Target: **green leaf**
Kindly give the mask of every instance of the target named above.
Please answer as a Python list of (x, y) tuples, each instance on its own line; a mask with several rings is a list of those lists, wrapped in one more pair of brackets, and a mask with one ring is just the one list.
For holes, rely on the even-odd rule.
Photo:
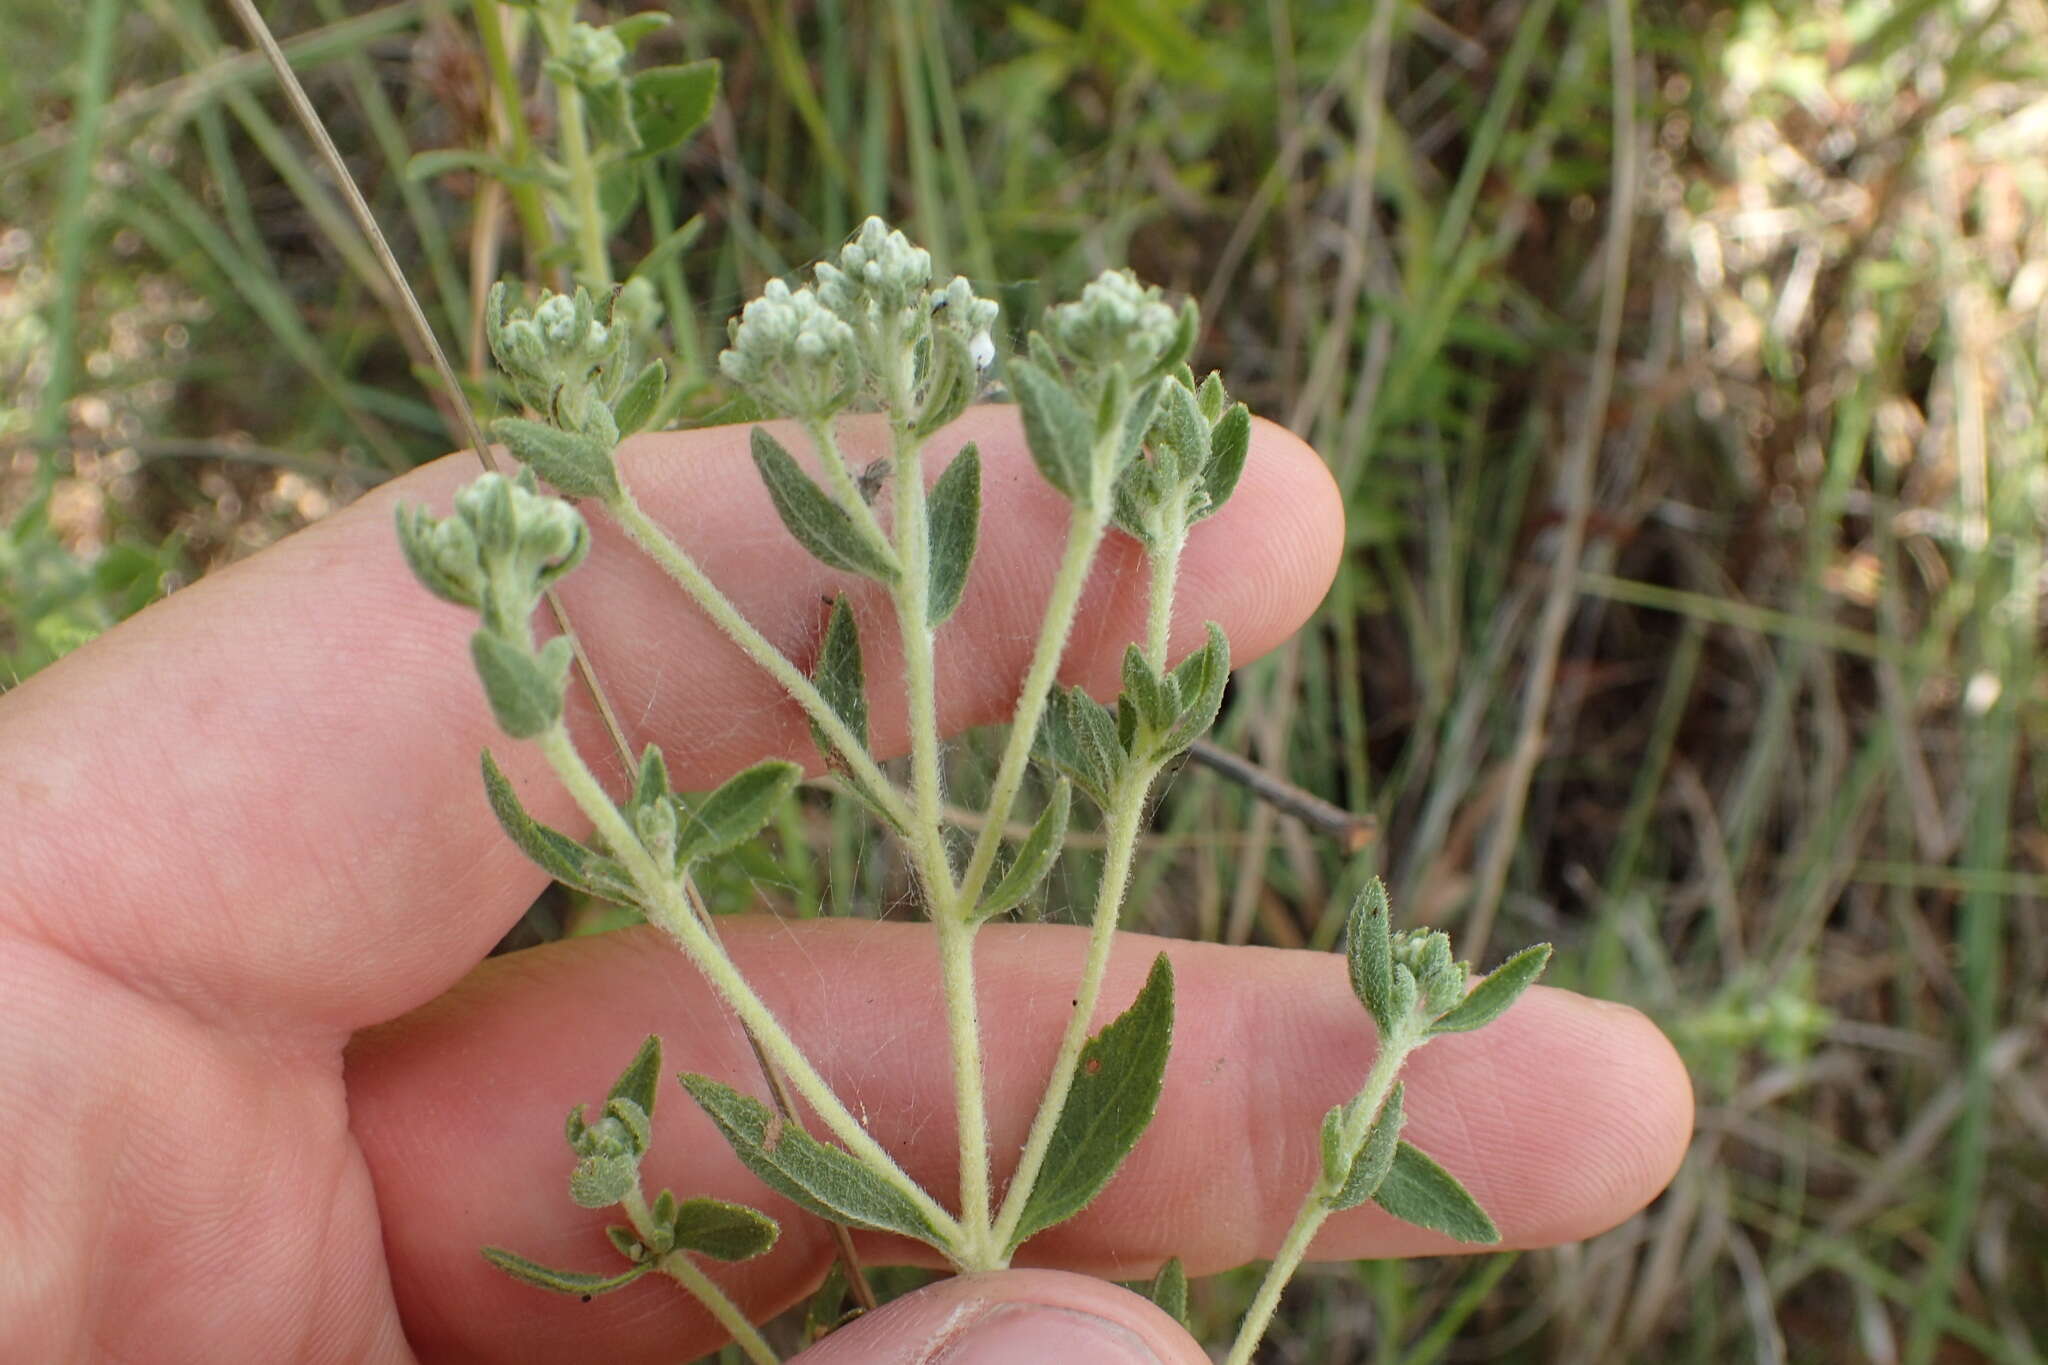
[(624, 82), (614, 80), (600, 84), (578, 81), (577, 85), (584, 95), (585, 112), (591, 134), (600, 142), (617, 148), (624, 153), (631, 154), (643, 150), (643, 140), (638, 132)]
[[(868, 739), (868, 713), (863, 664), (857, 625), (847, 597), (843, 594), (836, 596), (811, 679), (825, 701), (865, 749)], [(812, 723), (814, 741), (821, 756), (831, 763), (838, 759), (837, 749), (823, 729)]]
[(671, 15), (658, 11), (643, 11), (620, 19), (609, 26), (629, 54), (633, 51), (642, 40), (672, 23)]
[(1173, 973), (1165, 953), (1158, 956), (1135, 1003), (1087, 1042), (1048, 1146), (1046, 1158), (1011, 1239), (1010, 1249), (1081, 1211), (1105, 1187), (1142, 1136), (1156, 1109), (1171, 1044), (1174, 1005)]
[(657, 358), (641, 370), (612, 405), (613, 415), (622, 438), (644, 429), (655, 415), (666, 387), (667, 369), (665, 362)]
[(940, 325), (930, 332), (929, 370), (925, 387), (925, 398), (912, 432), (920, 440), (926, 439), (959, 416), (971, 402), (978, 387), (978, 371), (972, 358), (967, 338), (954, 328)]
[(652, 1117), (660, 1076), (662, 1046), (659, 1036), (650, 1034), (608, 1092), (607, 1101), (622, 1099), (631, 1101), (644, 1116)]
[(692, 1198), (677, 1205), (672, 1222), (675, 1247), (726, 1262), (744, 1261), (769, 1251), (779, 1236), (779, 1226), (773, 1218), (749, 1207), (708, 1198)]
[(1184, 1327), (1191, 1326), (1188, 1311), (1188, 1281), (1182, 1261), (1177, 1257), (1172, 1257), (1163, 1265), (1146, 1290), (1146, 1297)]
[(1203, 418), (1194, 393), (1177, 380), (1164, 385), (1147, 437), (1147, 442), (1165, 469), (1170, 484), (1177, 486), (1205, 469), (1209, 462), (1211, 442), (1209, 423)]
[(1213, 427), (1219, 422), (1228, 403), (1227, 392), (1219, 372), (1212, 371), (1201, 384), (1196, 393), (1199, 408), (1206, 422)]
[(685, 1073), (680, 1081), (714, 1122), (743, 1163), (766, 1184), (810, 1212), (833, 1221), (900, 1233), (938, 1247), (942, 1239), (907, 1194), (846, 1151), (822, 1144), (760, 1103), (708, 1077)]
[(720, 86), (720, 65), (714, 58), (681, 65), (651, 68), (632, 76), (630, 88), (631, 119), (641, 145), (638, 152), (643, 156), (656, 155), (678, 146), (709, 120)]
[(1207, 500), (1193, 516), (1198, 519), (1211, 515), (1227, 502), (1238, 484), (1247, 459), (1251, 428), (1249, 411), (1243, 403), (1237, 403), (1224, 414), (1212, 433), (1209, 461), (1202, 477)]
[(690, 429), (704, 429), (727, 425), (737, 425), (767, 421), (774, 416), (753, 396), (742, 393), (734, 396), (691, 424)]
[(1130, 703), (1140, 723), (1150, 732), (1157, 733), (1170, 728), (1178, 718), (1179, 706), (1178, 689), (1153, 669), (1137, 645), (1128, 645), (1122, 663), (1122, 698)]
[(618, 495), (619, 487), (611, 449), (594, 438), (523, 418), (502, 418), (493, 423), (493, 434), (504, 443), (513, 456), (566, 496), (611, 499)]
[(1531, 945), (1517, 953), (1488, 975), (1458, 1004), (1435, 1020), (1429, 1030), (1430, 1035), (1473, 1030), (1491, 1022), (1502, 1014), (1540, 977), (1551, 955), (1551, 944)]
[(514, 788), (487, 749), (482, 753), (482, 772), (487, 798), (496, 818), (511, 840), (552, 878), (572, 888), (606, 900), (619, 901), (626, 898), (630, 888), (621, 869), (615, 863), (556, 830), (534, 820), (522, 807)]
[(407, 180), (420, 181), (455, 172), (468, 172), (484, 175), (508, 185), (527, 185), (556, 190), (566, 188), (566, 177), (558, 171), (539, 165), (522, 166), (488, 152), (465, 148), (445, 148), (418, 152), (408, 160), (403, 173)]
[(800, 766), (780, 759), (756, 764), (733, 777), (693, 807), (684, 805), (680, 811), (683, 823), (677, 854), (678, 865), (735, 849), (759, 833), (802, 777)]
[(1495, 1224), (1464, 1187), (1435, 1161), (1404, 1140), (1398, 1146), (1385, 1177), (1371, 1199), (1383, 1209), (1406, 1222), (1447, 1235), (1467, 1244), (1491, 1244), (1501, 1240)]
[(1227, 638), (1218, 623), (1207, 622), (1205, 646), (1187, 658), (1173, 671), (1172, 680), (1180, 711), (1175, 723), (1163, 738), (1160, 748), (1162, 756), (1176, 754), (1190, 745), (1213, 725), (1225, 695), (1231, 670), (1230, 650)]
[(634, 1156), (622, 1153), (608, 1152), (587, 1156), (579, 1160), (571, 1173), (570, 1192), (572, 1200), (581, 1208), (600, 1209), (617, 1204), (627, 1196), (637, 1183), (638, 1161)]
[(1111, 791), (1122, 774), (1124, 758), (1114, 714), (1078, 687), (1065, 689), (1056, 687), (1049, 693), (1038, 733), (1034, 738), (1034, 752), (1105, 809), (1109, 806)]
[(637, 1234), (630, 1226), (611, 1224), (605, 1227), (606, 1236), (620, 1254), (628, 1260), (637, 1263), (648, 1259), (649, 1248), (641, 1242)]
[(1005, 379), (1018, 402), (1028, 446), (1037, 467), (1050, 484), (1076, 504), (1086, 506), (1090, 502), (1092, 485), (1090, 466), (1094, 425), (1056, 374), (1030, 361), (1012, 358), (1004, 368)]
[(893, 585), (900, 575), (892, 557), (860, 530), (848, 513), (803, 472), (786, 449), (765, 427), (755, 426), (751, 436), (753, 459), (778, 513), (791, 535), (820, 561), (834, 568), (862, 574)]
[(981, 503), (981, 468), (977, 445), (965, 445), (932, 487), (927, 505), (930, 564), (930, 593), (927, 616), (933, 628), (944, 622), (954, 611), (962, 597), (977, 545)]
[(984, 893), (974, 913), (976, 919), (986, 919), (1005, 912), (1021, 904), (1044, 878), (1059, 857), (1065, 836), (1071, 805), (1071, 783), (1064, 779), (1055, 784), (1052, 795), (1007, 868), (995, 885)]
[[(649, 276), (673, 258), (693, 245), (705, 227), (705, 221), (702, 214), (696, 214), (653, 245), (632, 272), (632, 279)], [(767, 415), (756, 408), (749, 416), (726, 419), (734, 422), (764, 420)]]
[(500, 1248), (484, 1247), (481, 1253), (490, 1263), (514, 1278), (530, 1285), (577, 1297), (585, 1301), (631, 1283), (654, 1268), (650, 1261), (634, 1265), (615, 1275), (601, 1275), (559, 1270), (543, 1266)]
[(1150, 428), (1162, 389), (1172, 384), (1172, 380), (1156, 380), (1134, 390), (1118, 444), (1114, 449), (1115, 466), (1111, 471), (1111, 478), (1119, 476), (1139, 455), (1147, 432)]
[(1193, 299), (1184, 302), (1177, 316), (1175, 335), (1146, 378), (1152, 379), (1168, 375), (1185, 363), (1192, 352), (1199, 335), (1199, 310)]
[[(550, 728), (562, 716), (564, 675), (566, 671), (566, 641), (556, 639), (538, 657), (488, 630), (479, 630), (471, 637), (472, 658), (495, 719), (502, 730), (512, 738), (533, 738)], [(563, 668), (551, 667), (554, 644), (564, 646), (559, 655)]]
[(1384, 883), (1376, 876), (1358, 895), (1348, 917), (1346, 956), (1352, 990), (1373, 1018), (1382, 1040), (1395, 1031), (1397, 1019), (1393, 962), (1391, 951), (1390, 908)]
[(1404, 1085), (1397, 1083), (1393, 1088), (1336, 1193), (1325, 1196), (1324, 1203), (1334, 1211), (1356, 1207), (1375, 1195), (1385, 1180), (1396, 1156), (1400, 1132), (1404, 1123), (1403, 1103)]

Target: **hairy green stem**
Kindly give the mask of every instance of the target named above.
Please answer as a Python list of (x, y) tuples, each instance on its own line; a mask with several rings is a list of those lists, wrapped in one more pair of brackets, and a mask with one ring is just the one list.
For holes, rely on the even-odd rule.
[(873, 546), (886, 552), (889, 559), (898, 558), (897, 551), (883, 531), (848, 464), (838, 442), (835, 428), (830, 420), (812, 420), (805, 423), (805, 429), (819, 455), (836, 498)]
[(1073, 1081), (1098, 1000), (1117, 927), (1150, 786), (1159, 769), (1155, 764), (1127, 774), (1111, 794), (1111, 806), (1106, 816), (1107, 850), (1098, 890), (1086, 960), (1070, 1017), (1022, 1154), (1003, 1201), (993, 1236), (993, 1250), (1004, 1259), (1040, 1172)]
[(959, 898), (964, 913), (971, 913), (991, 874), (1005, 827), (1027, 771), (1033, 742), (1071, 630), (1092, 562), (1106, 530), (1106, 518), (1092, 510), (1075, 507), (1071, 517), (1066, 545), (1054, 580), (1033, 656), (1014, 708), (1009, 737), (991, 790), (982, 830), (960, 883)]
[(1146, 650), (1146, 658), (1153, 668), (1163, 673), (1169, 666), (1169, 647), (1174, 603), (1188, 527), (1183, 513), (1165, 531), (1158, 546), (1150, 556), (1151, 582)]
[(917, 1184), (844, 1105), (682, 897), (677, 879), (664, 874), (641, 844), (569, 738), (560, 722), (537, 739), (545, 756), (610, 851), (625, 868), (644, 897), (642, 909), (679, 944), (726, 1005), (738, 1015), (762, 1051), (786, 1077), (834, 1136), (877, 1174), (899, 1188), (947, 1243), (941, 1250), (957, 1249), (962, 1241), (960, 1223)]
[[(581, 282), (597, 292), (609, 288), (613, 281), (606, 241), (605, 225), (598, 189), (598, 178), (587, 131), (583, 95), (571, 78), (557, 78), (558, 147), (567, 173), (575, 239), (583, 277)], [(574, 0), (544, 6), (537, 12), (550, 54), (559, 57), (566, 53), (574, 10)]]
[[(1344, 1180), (1321, 1170), (1268, 1269), (1241, 1325), (1226, 1365), (1249, 1365), (1278, 1305), (1280, 1295), (1302, 1262), (1316, 1233), (1333, 1210), (1326, 1200), (1340, 1189)], [(1355, 1158), (1378, 1118), (1406, 1059), (1424, 1039), (1412, 1030), (1385, 1038), (1360, 1094), (1350, 1103), (1343, 1129), (1342, 1149)]]
[[(713, 1280), (695, 1265), (687, 1252), (677, 1249), (658, 1257), (655, 1268), (679, 1284), (706, 1308), (753, 1365), (780, 1365), (780, 1358), (755, 1326)], [(619, 1204), (643, 1244), (652, 1246), (655, 1225), (650, 1208), (637, 1181)]]
[(832, 742), (839, 756), (894, 823), (908, 829), (912, 812), (900, 793), (851, 730), (825, 700), (813, 683), (744, 616), (693, 560), (673, 539), (649, 518), (628, 489), (622, 486), (620, 495), (605, 504), (616, 521), (647, 554), (663, 567), (719, 629), (790, 694)]

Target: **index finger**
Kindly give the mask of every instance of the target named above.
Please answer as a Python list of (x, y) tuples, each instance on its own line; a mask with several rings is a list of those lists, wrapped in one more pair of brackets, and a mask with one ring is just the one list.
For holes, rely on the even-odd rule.
[[(539, 818), (574, 828), (571, 805), (533, 755), (494, 732), (468, 657), (471, 614), (433, 599), (410, 578), (392, 534), (392, 506), (402, 497), (441, 508), (477, 467), (464, 455), (423, 468), (248, 561), (180, 592), (26, 682), (0, 708), (0, 887), (0, 930), (37, 937), (110, 975), (212, 1018), (261, 1015), (271, 1028), (308, 1029), (331, 1041), (432, 998), (484, 955), (545, 882), (495, 827), (476, 776), (477, 751), (491, 744)], [(659, 573), (594, 516), (597, 549), (562, 594), (635, 744), (658, 740), (684, 789), (707, 787), (760, 756), (811, 752), (801, 713)], [(1321, 461), (1288, 433), (1260, 423), (1242, 484), (1229, 506), (1195, 531), (1184, 568), (1179, 638), (1191, 643), (1205, 617), (1221, 622), (1241, 663), (1293, 632), (1324, 593), (1341, 547), (1342, 509)], [(940, 639), (940, 704), (950, 729), (998, 718), (1021, 676), (1065, 529), (1065, 505), (1030, 466), (1013, 409), (974, 409), (927, 452), (934, 462), (970, 438), (984, 451), (983, 541), (963, 605)], [(783, 531), (747, 457), (744, 427), (646, 437), (623, 451), (624, 471), (644, 502), (777, 645), (801, 659), (821, 627), (820, 600), (852, 584), (814, 562)], [(1096, 571), (1066, 669), (1071, 680), (1110, 685), (1124, 641), (1138, 634), (1144, 581), (1134, 547), (1112, 535)], [(873, 723), (878, 748), (901, 743), (901, 710), (877, 684)], [(872, 611), (870, 678), (889, 677), (887, 612)], [(580, 736), (595, 758), (603, 741), (586, 723)]]

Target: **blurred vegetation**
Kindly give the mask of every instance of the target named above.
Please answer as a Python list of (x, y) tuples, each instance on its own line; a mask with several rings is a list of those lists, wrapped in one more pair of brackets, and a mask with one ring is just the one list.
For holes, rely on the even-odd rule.
[[(1378, 820), (1379, 840), (1353, 856), (1211, 774), (1188, 769), (1161, 813), (1135, 897), (1169, 933), (1329, 947), (1350, 890), (1383, 871), (1409, 919), (1443, 924), (1471, 948), (1555, 938), (1553, 980), (1644, 1007), (1680, 1042), (1700, 1089), (1700, 1131), (1678, 1182), (1653, 1209), (1595, 1242), (1547, 1253), (1319, 1268), (1295, 1284), (1265, 1358), (1277, 1361), (1572, 1360), (2031, 1361), (2048, 1338), (2048, 694), (2038, 668), (2048, 500), (2048, 8), (2029, 2), (1343, 4), (1340, 0), (1069, 0), (1032, 6), (926, 0), (682, 1), (644, 60), (722, 59), (726, 91), (708, 132), (648, 171), (613, 246), (655, 283), (695, 416), (720, 401), (707, 371), (727, 312), (761, 281), (822, 254), (869, 211), (887, 213), (1026, 318), (1039, 298), (1120, 262), (1203, 302), (1202, 362), (1323, 451), (1349, 499), (1352, 549), (1330, 601), (1298, 641), (1238, 677), (1222, 739), (1320, 795)], [(0, 30), (0, 684), (32, 671), (177, 583), (266, 544), (387, 475), (456, 445), (388, 313), (384, 287), (261, 68), (204, 0), (16, 0)], [(482, 373), (472, 306), (491, 277), (560, 268), (486, 180), (464, 170), (408, 177), (416, 153), (509, 142), (468, 5), (282, 0), (267, 7), (458, 361)], [(708, 892), (790, 913), (886, 907), (903, 881), (851, 817), (805, 802)], [(1194, 1310), (1222, 1338), (1253, 1281), (1228, 1275), (1195, 1285)]]

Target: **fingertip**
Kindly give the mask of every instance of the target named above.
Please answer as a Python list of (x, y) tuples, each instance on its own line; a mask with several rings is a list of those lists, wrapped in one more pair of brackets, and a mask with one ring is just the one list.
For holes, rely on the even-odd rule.
[(843, 1328), (798, 1357), (791, 1365), (1032, 1365), (1060, 1361), (1087, 1362), (1091, 1365), (1207, 1365), (1209, 1358), (1183, 1328), (1152, 1302), (1106, 1281), (1060, 1271), (1014, 1270), (948, 1279), (897, 1300)]

